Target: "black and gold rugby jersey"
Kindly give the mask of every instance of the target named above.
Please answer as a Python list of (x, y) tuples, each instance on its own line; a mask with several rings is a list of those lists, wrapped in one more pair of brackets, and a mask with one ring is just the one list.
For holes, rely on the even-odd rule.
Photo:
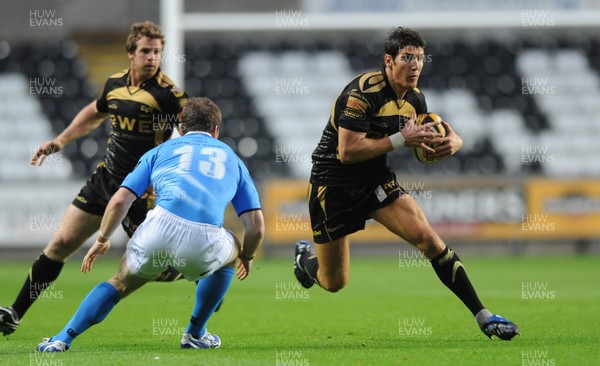
[(345, 165), (339, 160), (338, 147), (338, 128), (342, 127), (356, 132), (365, 132), (368, 138), (378, 139), (396, 133), (410, 117), (413, 111), (419, 114), (428, 112), (424, 95), (416, 88), (407, 92), (403, 97), (398, 97), (391, 87), (383, 68), (381, 71), (369, 72), (359, 75), (346, 86), (337, 98), (332, 108), (330, 119), (323, 132), (321, 139), (312, 155), (313, 164), (310, 181), (315, 185), (338, 186), (350, 186), (360, 184), (375, 173), (386, 167), (386, 154), (358, 163)]
[(107, 80), (103, 93), (96, 103), (98, 111), (102, 113), (109, 113), (111, 128), (104, 162), (109, 173), (122, 181), (128, 173), (132, 171), (141, 156), (146, 152), (169, 138), (176, 127), (177, 118), (187, 97), (183, 90), (176, 88), (171, 80), (159, 70), (154, 76), (137, 87), (129, 86), (129, 76), (130, 70), (125, 70), (112, 76)]

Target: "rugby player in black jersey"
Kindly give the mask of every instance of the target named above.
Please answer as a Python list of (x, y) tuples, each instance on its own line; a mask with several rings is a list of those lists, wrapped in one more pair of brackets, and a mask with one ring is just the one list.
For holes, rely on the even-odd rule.
[[(376, 220), (393, 233), (412, 244), (429, 259), (438, 277), (468, 308), (486, 336), (510, 340), (519, 333), (519, 328), (513, 323), (498, 315), (490, 313), (481, 303), (458, 256), (448, 247), (430, 226), (421, 208), (398, 183), (394, 174), (386, 164), (386, 154), (394, 149), (421, 146), (440, 159), (451, 157), (462, 147), (463, 141), (447, 122), (441, 122), (448, 133), (445, 138), (424, 126), (416, 126), (416, 115), (428, 112), (424, 96), (416, 86), (424, 64), (426, 42), (419, 33), (407, 28), (397, 28), (390, 32), (385, 42), (382, 70), (358, 75), (345, 87), (336, 100), (330, 117), (312, 157), (313, 162), (309, 190), (309, 209), (316, 253), (312, 255), (309, 242), (302, 240), (296, 243), (294, 270), (295, 276), (306, 289), (316, 283), (328, 292), (338, 292), (348, 283), (350, 267), (349, 235), (365, 228), (365, 221), (370, 218)], [(434, 150), (425, 145), (433, 141), (442, 143)]]
[[(30, 270), (22, 289), (11, 307), (0, 307), (0, 329), (5, 336), (15, 331), (25, 313), (40, 295), (59, 275), (66, 259), (99, 229), (104, 210), (112, 195), (118, 190), (123, 179), (135, 166), (140, 157), (147, 151), (169, 138), (176, 120), (187, 97), (183, 91), (175, 87), (173, 83), (159, 68), (165, 37), (157, 25), (149, 21), (133, 23), (127, 39), (126, 48), (131, 68), (111, 76), (106, 83), (101, 97), (84, 107), (74, 118), (68, 127), (54, 139), (45, 143), (38, 148), (31, 161), (31, 165), (42, 164), (46, 156), (62, 150), (65, 145), (85, 136), (100, 126), (109, 117), (111, 126), (106, 155), (93, 174), (67, 209), (58, 229)], [(145, 218), (148, 207), (146, 200), (138, 199), (132, 206), (122, 224), (129, 237)], [(174, 280), (180, 275), (172, 270), (158, 276), (155, 280)]]

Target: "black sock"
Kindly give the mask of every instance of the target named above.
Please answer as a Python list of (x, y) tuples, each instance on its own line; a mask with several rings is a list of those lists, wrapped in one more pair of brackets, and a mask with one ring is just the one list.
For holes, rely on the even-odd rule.
[(61, 271), (64, 264), (65, 263), (51, 260), (42, 253), (33, 264), (29, 272), (29, 274), (12, 307), (21, 319), (29, 308), (46, 288), (57, 278)]
[(443, 252), (431, 261), (433, 267), (440, 280), (465, 304), (474, 315), (484, 308), (479, 299), (472, 285), (458, 256), (451, 249), (447, 247)]

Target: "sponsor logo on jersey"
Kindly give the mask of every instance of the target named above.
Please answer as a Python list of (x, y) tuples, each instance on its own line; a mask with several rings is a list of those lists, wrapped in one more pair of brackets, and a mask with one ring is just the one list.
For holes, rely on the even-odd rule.
[(173, 88), (172, 87), (171, 92), (176, 98), (179, 98), (183, 96), (185, 91), (179, 88)]
[(353, 109), (358, 110), (364, 113), (367, 111), (368, 106), (366, 102), (351, 95), (348, 99), (347, 103), (347, 107)]
[(153, 112), (153, 108), (150, 107), (145, 105), (141, 105), (140, 108), (141, 111), (147, 113), (151, 113)]
[(346, 108), (343, 113), (348, 117), (358, 120), (365, 120), (367, 119), (366, 114), (351, 108)]

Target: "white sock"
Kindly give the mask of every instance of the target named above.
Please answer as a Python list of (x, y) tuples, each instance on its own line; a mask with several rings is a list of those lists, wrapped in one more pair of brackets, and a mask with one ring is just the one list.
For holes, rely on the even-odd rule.
[(492, 313), (488, 311), (488, 310), (484, 308), (476, 314), (475, 319), (476, 320), (478, 324), (482, 324), (486, 322), (492, 315)]

